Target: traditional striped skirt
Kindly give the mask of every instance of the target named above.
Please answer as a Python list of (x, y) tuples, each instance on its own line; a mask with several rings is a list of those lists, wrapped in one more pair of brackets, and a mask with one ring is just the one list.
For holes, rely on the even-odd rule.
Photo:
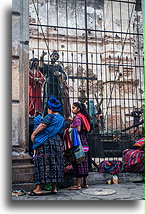
[[(80, 163), (72, 162), (74, 177), (79, 178), (88, 176), (89, 171), (88, 168), (88, 152), (85, 152), (85, 160)], [(80, 136), (82, 146), (84, 146), (88, 147), (88, 144), (87, 139), (85, 133), (81, 133)]]
[(86, 151), (85, 156), (85, 160), (80, 163), (72, 162), (73, 170), (74, 177), (79, 178), (88, 176), (88, 154)]
[(53, 183), (62, 183), (64, 180), (64, 168), (63, 149), (63, 143), (59, 136), (60, 135), (55, 135), (47, 140), (44, 144), (39, 147), (36, 152), (36, 156), (34, 157), (35, 171), (35, 180), (36, 184), (42, 184), (55, 182)]

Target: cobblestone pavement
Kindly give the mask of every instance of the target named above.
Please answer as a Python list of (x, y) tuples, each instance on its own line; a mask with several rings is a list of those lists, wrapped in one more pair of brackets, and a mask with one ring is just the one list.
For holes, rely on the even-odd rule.
[(89, 189), (93, 189), (92, 193), (96, 191), (100, 190), (104, 191), (108, 189), (111, 190), (115, 190), (113, 194), (109, 195), (94, 195), (83, 193), (84, 189), (79, 190), (75, 191), (77, 190), (60, 189), (56, 195), (48, 194), (49, 195), (37, 196), (29, 196), (28, 194), (21, 196), (17, 196), (12, 197), (12, 200), (144, 200), (144, 188), (143, 183), (128, 183), (126, 184), (120, 184), (114, 185), (116, 184), (110, 185), (105, 184), (91, 185), (90, 184)]

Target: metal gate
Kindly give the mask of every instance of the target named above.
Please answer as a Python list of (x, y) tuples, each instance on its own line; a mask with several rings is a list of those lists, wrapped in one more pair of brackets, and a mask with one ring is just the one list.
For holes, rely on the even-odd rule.
[[(63, 115), (67, 118), (70, 114), (70, 107), (74, 101), (78, 101), (85, 103), (92, 118), (92, 131), (89, 135), (90, 151), (90, 156), (94, 164), (106, 159), (118, 158), (122, 156), (122, 151), (131, 146), (134, 141), (142, 136), (143, 132), (143, 48), (143, 33), (142, 0), (42, 0), (30, 0), (29, 12), (30, 24), (30, 40), (29, 44), (30, 66), (30, 91), (29, 95), (30, 99), (29, 109), (30, 119), (39, 112), (45, 115), (45, 103), (49, 96), (53, 94), (59, 98), (63, 105)], [(55, 49), (59, 55), (55, 64), (50, 56)], [(36, 67), (39, 68), (37, 72), (34, 71)], [(49, 81), (48, 85), (45, 83)]]

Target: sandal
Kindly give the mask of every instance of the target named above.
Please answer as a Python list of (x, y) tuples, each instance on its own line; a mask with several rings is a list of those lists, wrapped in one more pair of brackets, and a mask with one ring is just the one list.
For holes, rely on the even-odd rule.
[(37, 196), (42, 195), (42, 193), (40, 194), (41, 193), (38, 194), (32, 191), (31, 191), (27, 193), (29, 194), (27, 195), (32, 196)]
[(69, 190), (81, 190), (81, 186), (72, 186), (67, 189)]
[(86, 185), (83, 185), (80, 187), (84, 188), (88, 188), (89, 187), (87, 183)]
[(47, 193), (43, 193), (45, 192), (40, 193), (36, 193), (32, 191), (31, 191), (27, 194), (30, 196), (44, 196), (49, 194)]

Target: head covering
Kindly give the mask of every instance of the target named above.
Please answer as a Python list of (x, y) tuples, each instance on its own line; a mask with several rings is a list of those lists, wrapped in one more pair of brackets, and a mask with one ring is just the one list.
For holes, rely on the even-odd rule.
[(50, 99), (49, 98), (47, 105), (48, 103), (48, 108), (51, 109), (55, 112), (60, 112), (62, 110), (62, 106), (60, 102), (53, 96), (51, 96)]
[(134, 143), (133, 148), (135, 146), (140, 147), (144, 146), (144, 139), (145, 141), (144, 137), (138, 140), (138, 141)]

